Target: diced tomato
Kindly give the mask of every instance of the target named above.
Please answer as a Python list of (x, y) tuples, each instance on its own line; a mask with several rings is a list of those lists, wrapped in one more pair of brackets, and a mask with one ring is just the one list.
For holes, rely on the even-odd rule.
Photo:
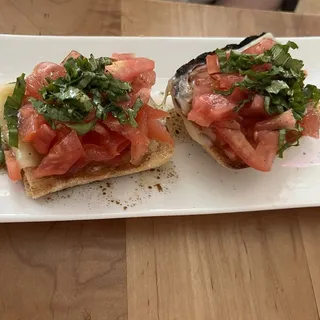
[(39, 178), (47, 176), (62, 175), (66, 173), (84, 154), (84, 150), (80, 141), (75, 131), (72, 130), (65, 138), (53, 146), (49, 152), (42, 160), (38, 168), (34, 172), (35, 177)]
[(158, 120), (150, 120), (152, 119), (148, 120), (148, 137), (152, 140), (154, 140), (160, 142), (167, 143), (171, 145), (174, 145), (174, 141), (164, 125)]
[(123, 81), (132, 81), (138, 76), (142, 73), (146, 72), (151, 71), (154, 69), (155, 65), (154, 61), (151, 60), (146, 58), (133, 58), (135, 59), (125, 60), (115, 62), (111, 65), (106, 66), (106, 70), (110, 72), (114, 77), (119, 79)]
[(153, 71), (147, 71), (138, 75), (133, 81), (131, 85), (134, 92), (136, 92), (143, 88), (152, 88), (156, 81), (156, 73)]
[(257, 155), (261, 157), (263, 160), (263, 166), (266, 171), (270, 171), (273, 163), (276, 157), (278, 149), (279, 137), (279, 132), (275, 131), (259, 131), (257, 136), (257, 140), (258, 144), (256, 150)]
[(196, 123), (201, 126), (209, 127), (212, 122), (222, 120), (228, 119), (228, 117), (232, 117), (233, 111), (235, 105), (229, 101), (223, 95), (217, 94), (212, 93), (210, 94), (205, 94), (201, 96), (194, 99), (193, 104), (192, 110), (188, 113), (188, 120), (194, 121)]
[(80, 157), (68, 171), (68, 173), (74, 173), (79, 171), (85, 167), (90, 163), (90, 160), (85, 157), (87, 156), (83, 155), (84, 156)]
[(56, 143), (61, 141), (62, 140), (68, 135), (70, 134), (72, 130), (68, 127), (64, 125), (61, 123), (60, 122), (56, 130), (56, 138), (54, 142)]
[(60, 77), (64, 77), (66, 75), (66, 71), (64, 67), (60, 65), (54, 63), (48, 62), (42, 62), (35, 67), (33, 71), (26, 79), (26, 96), (30, 96), (41, 100), (41, 96), (38, 91), (44, 86), (48, 84), (46, 78), (51, 78), (49, 79), (55, 80)]
[(168, 117), (170, 117), (169, 116), (168, 112), (164, 111), (163, 110), (154, 108), (148, 105), (145, 105), (144, 107), (146, 110), (148, 115), (148, 119), (162, 119)]
[(133, 59), (137, 56), (133, 53), (113, 53), (112, 56), (112, 58), (119, 61), (122, 60), (128, 60)]
[(64, 59), (61, 64), (64, 65), (67, 60), (71, 58), (76, 59), (82, 55), (78, 52), (74, 50), (72, 50)]
[[(202, 95), (206, 93), (212, 93), (214, 89), (214, 82), (212, 78), (208, 73), (207, 71), (203, 71), (205, 72), (200, 72), (195, 75), (193, 81), (194, 79), (193, 96), (194, 98)], [(216, 89), (219, 89), (217, 86)]]
[(85, 153), (86, 158), (91, 162), (91, 161), (98, 162), (102, 162), (113, 159), (115, 156), (113, 152), (108, 152), (110, 151), (106, 148), (105, 147), (92, 144), (85, 144), (83, 146)]
[(41, 126), (43, 124), (46, 122), (44, 117), (36, 112), (36, 111), (31, 104), (30, 104), (23, 106), (19, 111), (19, 134), (22, 139), (22, 141), (26, 142), (30, 142), (34, 140), (37, 135), (37, 133)]
[(136, 119), (135, 119), (138, 125), (139, 130), (144, 134), (147, 136), (148, 136), (148, 110), (146, 105), (142, 107), (138, 113)]
[(50, 126), (46, 124), (42, 124), (37, 132), (37, 134), (32, 143), (33, 146), (38, 153), (42, 155), (46, 155), (49, 152), (52, 142), (56, 136), (56, 131), (53, 130)]
[(266, 172), (271, 170), (273, 160), (276, 156), (278, 145), (278, 140), (279, 132), (266, 132), (260, 133), (258, 145), (256, 151), (244, 135), (240, 130), (236, 130), (225, 128), (216, 128), (222, 138), (228, 143), (231, 148), (236, 154), (239, 157), (249, 166), (260, 171)]
[(207, 55), (206, 59), (206, 63), (208, 71), (209, 74), (213, 74), (221, 72), (220, 71), (220, 66), (218, 56), (214, 54), (215, 55)]
[(307, 113), (306, 114), (303, 118), (301, 122), (301, 127), (302, 125), (303, 130), (302, 134), (305, 136), (308, 136), (319, 139), (319, 133), (320, 121), (318, 112), (313, 106), (309, 106), (307, 109)]
[(213, 75), (213, 79), (218, 82), (218, 87), (222, 90), (229, 90), (235, 83), (243, 81), (244, 77), (237, 74), (232, 74), (220, 73), (222, 74), (217, 74)]
[(135, 165), (140, 164), (143, 158), (148, 151), (150, 141), (147, 136), (138, 129), (129, 125), (121, 125), (118, 120), (113, 117), (109, 115), (107, 119), (104, 122), (110, 130), (114, 131), (122, 135), (131, 141), (131, 163)]
[(6, 165), (7, 169), (9, 178), (13, 181), (17, 181), (22, 180), (21, 171), (21, 170), (17, 161), (11, 151), (6, 150), (5, 152), (4, 150), (5, 156)]
[(258, 95), (258, 94), (254, 96), (252, 103), (247, 105), (239, 111), (239, 113), (241, 116), (248, 117), (253, 117), (268, 116), (268, 114), (265, 110), (264, 105), (264, 96)]
[(236, 130), (240, 130), (240, 124), (235, 120), (224, 120), (226, 121), (222, 121), (214, 122), (212, 124), (213, 126), (223, 128), (227, 128)]
[(265, 51), (270, 49), (277, 43), (272, 39), (268, 38), (264, 38), (258, 43), (254, 45), (243, 51), (243, 53), (248, 54), (261, 54), (265, 52)]
[(106, 128), (102, 125), (98, 123), (97, 123), (94, 128), (93, 131), (97, 132), (99, 134), (104, 137), (109, 139), (110, 137), (110, 135)]
[(134, 105), (138, 98), (139, 98), (142, 100), (143, 104), (148, 104), (149, 100), (150, 100), (151, 90), (152, 89), (146, 88), (142, 88), (137, 92), (133, 92), (129, 94), (129, 100), (124, 102), (121, 102), (120, 105), (124, 107), (130, 108)]
[(288, 110), (288, 111), (278, 115), (266, 120), (256, 123), (255, 128), (257, 130), (269, 130), (288, 129), (294, 129), (296, 124), (296, 121), (294, 117), (293, 118), (292, 110)]

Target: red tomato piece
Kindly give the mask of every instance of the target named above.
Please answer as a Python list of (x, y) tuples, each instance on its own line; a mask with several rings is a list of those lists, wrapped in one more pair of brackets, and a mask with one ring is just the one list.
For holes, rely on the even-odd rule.
[(276, 157), (279, 146), (279, 132), (275, 131), (259, 131), (257, 135), (257, 140), (258, 144), (256, 150), (257, 155), (263, 159), (263, 166), (266, 171), (270, 171), (273, 163)]
[(148, 136), (148, 110), (146, 105), (140, 109), (140, 110), (135, 120), (137, 121), (138, 127), (141, 132), (147, 136)]
[(113, 159), (115, 156), (113, 152), (111, 152), (107, 149), (105, 147), (92, 144), (85, 144), (83, 146), (85, 153), (85, 157), (91, 162), (102, 162)]
[(224, 120), (226, 121), (222, 121), (214, 122), (212, 124), (213, 126), (223, 128), (227, 128), (236, 130), (240, 130), (240, 124), (235, 120)]
[(84, 150), (78, 136), (77, 136), (76, 132), (72, 130), (66, 137), (52, 147), (48, 154), (43, 158), (38, 168), (34, 172), (35, 177), (39, 178), (47, 176), (62, 175), (68, 172), (68, 170), (84, 155)]
[(259, 141), (256, 151), (244, 135), (240, 130), (234, 130), (226, 128), (216, 128), (223, 140), (227, 142), (231, 148), (236, 154), (241, 159), (249, 166), (257, 170), (265, 172), (270, 171), (272, 164), (271, 159), (274, 159), (276, 155), (278, 146), (278, 142), (279, 132), (263, 132), (259, 137)]
[(5, 152), (4, 150), (6, 165), (7, 169), (9, 178), (13, 181), (17, 181), (22, 180), (21, 171), (21, 170), (17, 161), (11, 151), (6, 150)]
[(209, 127), (213, 121), (216, 121), (228, 119), (228, 117), (232, 117), (235, 104), (229, 102), (227, 98), (219, 94), (210, 93), (212, 94), (205, 94), (201, 96), (194, 99), (193, 104), (192, 110), (188, 113), (188, 120), (194, 121), (196, 123), (201, 126)]
[(248, 54), (261, 54), (265, 52), (267, 50), (271, 49), (276, 43), (273, 39), (265, 38), (258, 43), (254, 45), (243, 51), (243, 53)]
[(173, 139), (167, 130), (164, 124), (163, 124), (158, 120), (148, 120), (148, 135), (149, 139), (154, 140), (160, 142), (166, 143), (170, 145), (174, 145), (174, 141)]
[[(202, 95), (206, 93), (211, 93), (214, 91), (214, 82), (211, 76), (205, 71), (206, 72), (201, 72), (196, 74), (194, 77), (194, 81), (193, 96), (194, 98)], [(219, 89), (218, 87), (215, 89)]]
[(206, 59), (206, 63), (208, 71), (209, 74), (213, 74), (221, 72), (220, 71), (220, 66), (218, 56), (214, 54), (215, 55), (207, 55)]
[(264, 96), (258, 95), (258, 94), (254, 96), (252, 103), (247, 105), (239, 111), (239, 113), (241, 116), (248, 117), (258, 117), (269, 116), (264, 107), (264, 100), (265, 100)]
[(52, 142), (56, 136), (56, 131), (52, 129), (49, 125), (43, 123), (37, 132), (37, 134), (32, 143), (33, 146), (38, 153), (42, 155), (46, 155), (49, 152)]
[(318, 139), (319, 137), (319, 132), (320, 122), (319, 115), (317, 111), (313, 106), (309, 106), (307, 109), (307, 113), (306, 114), (303, 118), (301, 122), (301, 127), (302, 125), (303, 130), (302, 134), (305, 136), (309, 136)]
[(37, 135), (37, 133), (41, 126), (43, 124), (46, 122), (44, 117), (36, 112), (32, 105), (30, 104), (23, 106), (19, 111), (19, 134), (22, 139), (22, 141), (26, 142), (30, 142), (34, 140)]
[(137, 76), (133, 81), (131, 85), (134, 92), (136, 92), (143, 88), (149, 88), (149, 89), (155, 84), (156, 80), (156, 73), (153, 71), (146, 71)]
[(289, 110), (285, 112), (276, 116), (272, 117), (269, 119), (262, 121), (256, 123), (255, 128), (257, 130), (269, 130), (290, 129), (294, 129), (296, 124), (296, 122), (295, 118), (294, 118), (291, 110)]
[(151, 71), (154, 69), (155, 65), (154, 61), (151, 60), (146, 58), (134, 58), (134, 59), (118, 61), (113, 63), (112, 65), (106, 66), (106, 70), (110, 72), (114, 77), (119, 79), (123, 81), (132, 81), (138, 76), (142, 73), (146, 72)]
[(133, 59), (137, 56), (133, 53), (113, 53), (112, 55), (112, 59), (119, 60), (117, 61), (124, 60), (128, 60)]
[(149, 100), (150, 100), (151, 90), (152, 89), (146, 88), (142, 88), (137, 92), (131, 92), (129, 95), (129, 101), (121, 102), (120, 105), (127, 108), (131, 108), (134, 105), (138, 98), (139, 98), (142, 100), (143, 104), (148, 104)]
[(121, 125), (118, 120), (111, 116), (108, 117), (104, 122), (110, 130), (114, 131), (120, 134), (126, 138), (131, 141), (131, 163), (135, 165), (140, 164), (143, 158), (148, 151), (150, 141), (146, 135), (142, 133), (139, 129), (126, 124), (127, 125)]
[(214, 80), (217, 81), (218, 87), (222, 90), (229, 90), (235, 83), (243, 81), (244, 77), (237, 74), (226, 74), (222, 73), (224, 74), (215, 74), (213, 77)]
[(170, 117), (169, 116), (168, 112), (164, 111), (163, 110), (154, 108), (148, 105), (145, 105), (144, 107), (146, 110), (148, 115), (148, 119), (162, 119), (168, 117)]
[(71, 58), (76, 59), (82, 55), (78, 52), (74, 50), (72, 50), (64, 59), (61, 64), (64, 65), (67, 60)]
[(49, 78), (55, 80), (60, 77), (64, 77), (66, 75), (66, 71), (64, 67), (60, 65), (54, 63), (48, 62), (42, 62), (35, 67), (32, 74), (29, 75), (26, 79), (26, 96), (30, 96), (38, 99), (42, 98), (38, 91), (47, 84), (46, 78)]

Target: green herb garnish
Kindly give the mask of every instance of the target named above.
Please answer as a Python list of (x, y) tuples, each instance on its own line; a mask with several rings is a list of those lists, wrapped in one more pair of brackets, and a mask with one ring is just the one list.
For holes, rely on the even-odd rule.
[(37, 112), (43, 115), (50, 124), (54, 127), (56, 121), (67, 123), (69, 127), (73, 128), (80, 134), (90, 131), (94, 125), (89, 129), (90, 125), (83, 122), (90, 112), (94, 111), (97, 119), (105, 119), (110, 112), (122, 124), (129, 124), (136, 127), (135, 117), (140, 108), (140, 99), (138, 99), (132, 108), (125, 108), (121, 106), (120, 102), (129, 101), (129, 94), (132, 90), (131, 85), (127, 82), (122, 81), (113, 77), (110, 73), (105, 73), (105, 66), (112, 64), (112, 60), (106, 57), (102, 57), (97, 59), (91, 54), (89, 59), (81, 56), (76, 59), (72, 58), (68, 59), (64, 65), (68, 75), (55, 80), (47, 79), (48, 85), (42, 88), (40, 91), (43, 101), (32, 98), (30, 100)]
[(12, 96), (8, 96), (6, 101), (4, 105), (4, 119), (6, 120), (8, 129), (8, 144), (13, 147), (18, 147), (18, 113), (22, 103), (24, 97), (26, 85), (24, 78), (26, 74), (22, 74), (21, 76), (17, 78), (14, 90)]

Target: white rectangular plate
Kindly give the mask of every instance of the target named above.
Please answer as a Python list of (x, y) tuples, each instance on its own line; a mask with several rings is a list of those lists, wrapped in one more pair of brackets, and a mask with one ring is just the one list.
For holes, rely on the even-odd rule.
[[(250, 169), (235, 171), (221, 167), (203, 151), (201, 147), (187, 139), (180, 133), (176, 138), (175, 154), (172, 161), (161, 169), (74, 188), (37, 200), (31, 200), (25, 195), (21, 183), (11, 183), (3, 171), (0, 175), (0, 222), (43, 221), (97, 219), (115, 218), (217, 213), (314, 206), (320, 206), (320, 166), (317, 165), (318, 153), (313, 153), (313, 160), (304, 168), (283, 167), (283, 161), (277, 160), (272, 171), (268, 173), (262, 173)], [(178, 67), (200, 54), (231, 43), (237, 43), (242, 39), (234, 38), (144, 38), (74, 37), (55, 37), (11, 36), (1, 35), (0, 40), (0, 83), (12, 81), (23, 72), (29, 73), (38, 62), (45, 61), (60, 62), (72, 48), (86, 55), (107, 56), (115, 52), (134, 52), (138, 55), (154, 59), (156, 63), (157, 83), (153, 91), (154, 98), (159, 100), (168, 80), (175, 72)], [(304, 61), (309, 74), (308, 82), (320, 86), (320, 65), (319, 60), (320, 38), (290, 38), (301, 47), (294, 55)], [(320, 150), (320, 143), (308, 140), (303, 142), (307, 151), (312, 144), (313, 150)], [(289, 39), (278, 39), (283, 42)]]

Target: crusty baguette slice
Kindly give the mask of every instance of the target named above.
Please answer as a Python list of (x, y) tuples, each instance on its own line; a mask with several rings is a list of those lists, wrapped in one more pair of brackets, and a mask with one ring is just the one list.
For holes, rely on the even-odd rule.
[(157, 149), (149, 153), (143, 162), (138, 167), (131, 164), (115, 167), (100, 166), (96, 165), (86, 167), (80, 172), (68, 175), (60, 176), (46, 177), (38, 179), (34, 178), (33, 174), (34, 170), (33, 168), (27, 168), (23, 169), (23, 181), (26, 194), (35, 199), (49, 194), (58, 191), (72, 187), (106, 179), (116, 177), (132, 174), (158, 167), (169, 161), (173, 154), (174, 148), (173, 146), (166, 144), (158, 144)]

